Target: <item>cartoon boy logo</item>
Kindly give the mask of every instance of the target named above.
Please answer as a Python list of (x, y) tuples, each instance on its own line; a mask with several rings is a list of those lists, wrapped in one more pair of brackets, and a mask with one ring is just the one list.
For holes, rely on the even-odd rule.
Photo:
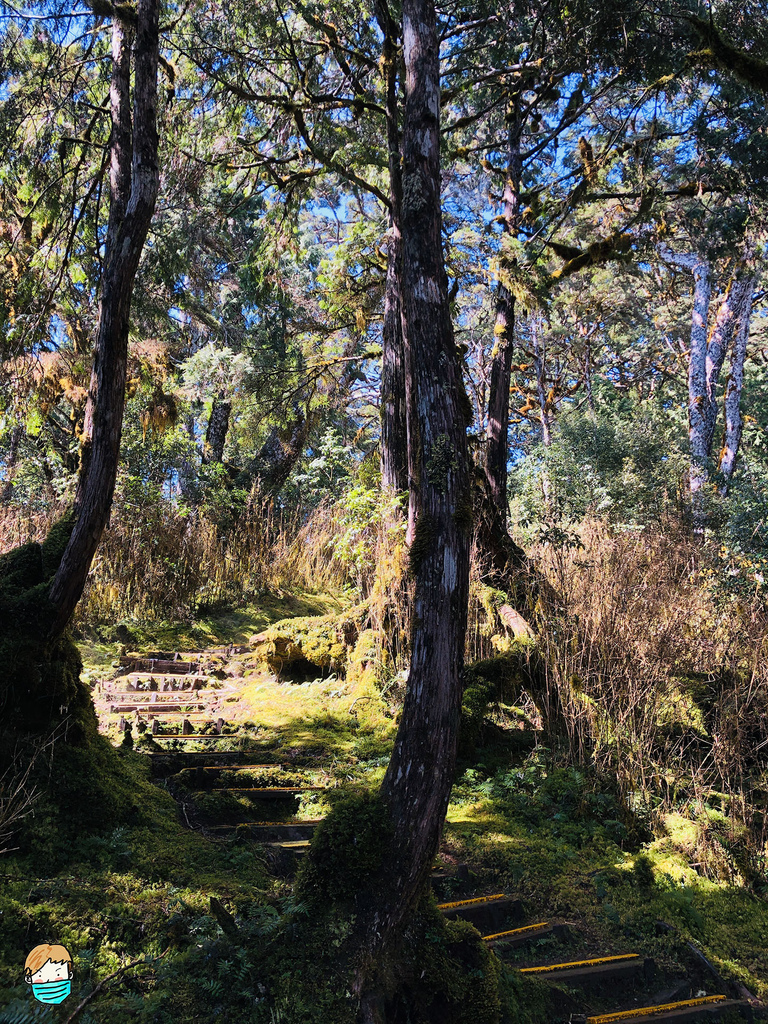
[(26, 958), (24, 973), (24, 978), (27, 984), (31, 985), (34, 998), (43, 1003), (60, 1003), (71, 993), (72, 957), (64, 946), (57, 944), (40, 944), (33, 949)]

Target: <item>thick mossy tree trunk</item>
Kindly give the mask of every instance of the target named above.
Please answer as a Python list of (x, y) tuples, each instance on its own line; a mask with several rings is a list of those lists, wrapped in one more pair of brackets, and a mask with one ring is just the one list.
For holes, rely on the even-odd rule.
[(466, 430), (470, 411), (453, 334), (441, 238), (439, 49), (433, 0), (407, 0), (402, 7), (406, 95), (403, 137), (401, 294), (406, 365), (407, 408), (414, 413), (408, 428), (410, 515), (416, 526), (410, 557), (415, 584), (411, 660), (406, 697), (394, 750), (381, 790), (395, 829), (390, 901), (379, 915), (378, 929), (384, 940), (403, 922), (427, 878), (439, 840), (450, 793), (457, 745), (468, 596), (471, 501)]
[[(88, 694), (79, 682), (80, 658), (65, 631), (83, 591), (90, 565), (109, 517), (117, 471), (124, 404), (130, 304), (136, 272), (155, 204), (159, 181), (156, 124), (158, 44), (158, 0), (139, 0), (135, 31), (116, 19), (113, 25), (112, 39), (110, 207), (94, 363), (86, 410), (79, 477), (73, 512), (41, 544), (28, 544), (0, 558), (0, 649), (6, 669), (0, 700), (6, 725), (20, 733), (49, 734), (60, 727), (74, 739), (95, 731), (95, 718)], [(135, 54), (132, 116), (131, 109), (131, 44)]]

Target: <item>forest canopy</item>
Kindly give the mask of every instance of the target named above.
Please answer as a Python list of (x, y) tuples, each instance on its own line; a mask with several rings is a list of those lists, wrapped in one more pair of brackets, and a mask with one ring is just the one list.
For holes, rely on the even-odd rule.
[[(277, 935), (260, 967), (269, 981), (240, 1005), (205, 968), (202, 995), (184, 907), (178, 933), (122, 952), (175, 962), (186, 979), (185, 1021), (225, 1004), (224, 1020), (322, 1020), (368, 1024), (522, 1020), (530, 994), (470, 926), (441, 917), (427, 892), (439, 851), (474, 865), (447, 885), (527, 885), (547, 910), (566, 915), (537, 874), (503, 859), (517, 827), (569, 852), (543, 870), (587, 869), (588, 843), (625, 866), (636, 896), (658, 883), (659, 915), (669, 910), (657, 842), (715, 888), (766, 895), (765, 763), (768, 542), (768, 16), (760, 0), (502, 0), (302, 0), (251, 5), (241, 0), (0, 3), (0, 654), (9, 669), (0, 686), (0, 849), (62, 871), (49, 836), (58, 835), (97, 876), (121, 863), (123, 837), (158, 828), (171, 843), (173, 796), (192, 844), (220, 829), (251, 827), (219, 793), (346, 790), (324, 804), (293, 894), (267, 912), (269, 863), (244, 846), (233, 915), (214, 894), (209, 907), (217, 926), (195, 948), (224, 961), (233, 942), (245, 977), (256, 942)], [(103, 694), (128, 674), (131, 692), (174, 693), (173, 673), (192, 679), (175, 733), (132, 706), (138, 739)], [(274, 757), (248, 790), (197, 786), (209, 765), (183, 757), (210, 754), (230, 727), (232, 755)], [(768, 981), (742, 959), (711, 970), (736, 1001)], [(50, 786), (54, 763), (87, 779), (71, 823), (63, 810), (73, 791)], [(491, 807), (482, 840), (455, 823), (457, 802)], [(602, 918), (649, 943), (650, 925), (606, 903)], [(147, 1020), (168, 994), (152, 979), (133, 993)], [(134, 866), (143, 887), (152, 869), (144, 832)], [(689, 947), (696, 912), (668, 927)], [(317, 1008), (301, 1017), (313, 983), (310, 962), (321, 976)], [(565, 1010), (533, 999), (532, 1024)], [(220, 881), (223, 861), (199, 852), (201, 869)], [(162, 800), (148, 772), (167, 768)], [(96, 965), (85, 1005), (102, 991)], [(222, 680), (238, 713), (227, 723)], [(172, 857), (157, 884), (175, 885)], [(711, 922), (709, 953), (726, 940)], [(291, 960), (295, 934), (307, 961)]]

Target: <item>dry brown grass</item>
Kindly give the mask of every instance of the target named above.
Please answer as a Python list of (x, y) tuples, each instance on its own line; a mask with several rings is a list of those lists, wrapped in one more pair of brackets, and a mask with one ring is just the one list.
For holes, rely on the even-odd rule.
[(598, 521), (580, 529), (581, 548), (540, 547), (532, 553), (562, 598), (561, 605), (543, 608), (542, 650), (547, 664), (547, 683), (562, 712), (551, 742), (569, 760), (615, 775), (627, 801), (661, 813), (678, 807), (696, 817), (714, 806), (726, 811), (727, 825), (701, 826), (701, 841), (705, 846), (708, 836), (762, 858), (765, 845), (766, 754), (768, 750), (768, 615), (761, 601), (728, 595), (709, 562), (709, 553), (678, 532), (617, 533)]
[[(271, 503), (253, 498), (234, 523), (225, 529), (206, 511), (182, 512), (171, 502), (138, 505), (117, 494), (109, 525), (99, 546), (76, 617), (78, 626), (91, 626), (123, 619), (186, 621), (203, 609), (248, 604), (266, 591), (276, 592), (296, 586), (314, 590), (333, 576), (316, 570), (323, 557), (304, 543), (296, 523), (278, 514)], [(40, 513), (9, 505), (0, 509), (0, 553), (31, 540), (42, 540), (53, 522), (66, 510), (61, 505)]]

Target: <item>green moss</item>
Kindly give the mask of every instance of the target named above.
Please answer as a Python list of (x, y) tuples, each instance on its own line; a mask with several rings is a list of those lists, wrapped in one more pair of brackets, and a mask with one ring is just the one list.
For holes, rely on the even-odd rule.
[(29, 734), (44, 736), (57, 729), (71, 743), (85, 743), (96, 734), (96, 720), (88, 692), (79, 680), (82, 664), (79, 653), (68, 635), (47, 640), (56, 613), (47, 596), (71, 531), (72, 521), (66, 517), (53, 526), (45, 542), (25, 544), (0, 557), (0, 664), (4, 665), (0, 685), (0, 705), (3, 709), (3, 730), (6, 734), (0, 750), (11, 751), (19, 738)]
[(280, 674), (284, 667), (299, 662), (306, 662), (324, 672), (332, 671), (341, 672), (345, 670), (348, 653), (358, 638), (361, 618), (365, 615), (365, 606), (359, 606), (341, 615), (329, 615), (291, 618), (278, 621), (252, 641), (255, 645), (257, 657), (265, 661), (276, 674)]
[(312, 906), (324, 906), (332, 902), (354, 902), (362, 892), (368, 899), (373, 895), (366, 883), (381, 867), (389, 847), (391, 828), (389, 817), (377, 795), (365, 792), (348, 797), (336, 803), (331, 812), (318, 826), (312, 841), (310, 852), (302, 864), (297, 879), (297, 896)]
[(401, 948), (388, 964), (382, 964), (382, 986), (385, 992), (385, 1019), (400, 1024), (483, 1024), (498, 1024), (501, 1016), (500, 981), (502, 965), (483, 942), (473, 926), (463, 921), (446, 921), (438, 911), (433, 897), (426, 891), (407, 927)]
[(453, 516), (455, 522), (459, 529), (467, 535), (471, 535), (474, 523), (474, 519), (473, 504), (471, 490), (468, 489), (459, 496)]
[(680, 679), (679, 684), (669, 681), (663, 700), (660, 704), (657, 716), (657, 724), (663, 728), (679, 726), (683, 728), (692, 730), (700, 736), (708, 737), (705, 721), (705, 711), (700, 702), (702, 688), (684, 679)]
[(448, 436), (444, 434), (440, 434), (431, 445), (426, 461), (426, 466), (430, 485), (443, 494), (447, 485), (447, 476), (458, 467), (455, 451)]
[(409, 556), (409, 571), (412, 576), (416, 576), (424, 559), (432, 549), (435, 537), (435, 523), (431, 516), (423, 512), (418, 515), (416, 522), (413, 541), (410, 547)]

